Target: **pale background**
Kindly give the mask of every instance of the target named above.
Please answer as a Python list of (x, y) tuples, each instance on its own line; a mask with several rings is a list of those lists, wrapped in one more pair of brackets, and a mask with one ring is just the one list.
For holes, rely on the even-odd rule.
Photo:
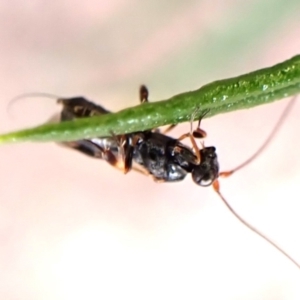
[[(156, 184), (149, 178), (133, 172), (125, 176), (101, 161), (97, 161), (51, 143), (43, 144), (27, 143), (0, 147), (0, 299), (73, 299), (264, 299), (281, 300), (300, 299), (300, 271), (282, 255), (239, 223), (227, 210), (211, 188), (201, 188), (195, 185), (189, 176), (182, 182), (175, 184)], [(148, 84), (151, 100), (165, 99), (178, 93), (198, 88), (211, 81), (237, 75), (280, 62), (300, 53), (300, 1), (273, 0), (163, 1), (112, 0), (108, 1), (22, 1), (0, 0), (0, 131), (4, 132), (43, 123), (59, 110), (53, 99), (33, 98), (19, 101), (8, 115), (7, 106), (11, 98), (25, 92), (51, 92), (65, 97), (83, 95), (114, 111), (138, 103), (138, 86), (142, 83)], [(228, 179), (222, 180), (222, 191), (230, 203), (249, 221), (269, 236), (300, 262), (300, 166), (299, 121), (300, 105), (297, 104), (268, 150), (250, 166)], [(276, 122), (286, 102), (279, 102), (264, 107), (215, 117), (204, 121), (203, 126), (209, 134), (206, 145), (216, 145), (222, 170), (236, 166), (256, 150)], [(189, 125), (183, 124), (171, 134), (178, 136), (187, 131)]]

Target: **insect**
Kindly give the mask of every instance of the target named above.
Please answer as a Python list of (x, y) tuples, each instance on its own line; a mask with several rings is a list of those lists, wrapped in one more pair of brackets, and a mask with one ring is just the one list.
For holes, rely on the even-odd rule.
[[(300, 269), (300, 265), (287, 253), (265, 235), (243, 219), (232, 207), (227, 201), (220, 190), (219, 181), (219, 177), (227, 177), (249, 164), (262, 152), (272, 139), (288, 114), (292, 107), (296, 99), (296, 97), (290, 101), (270, 135), (259, 149), (247, 160), (232, 170), (224, 172), (220, 172), (216, 148), (212, 146), (206, 147), (203, 140), (206, 136), (206, 132), (201, 127), (201, 120), (208, 111), (203, 112), (198, 120), (198, 124), (195, 130), (193, 130), (194, 113), (191, 117), (190, 131), (182, 135), (177, 139), (171, 137), (166, 134), (177, 125), (170, 125), (164, 132), (157, 129), (136, 132), (128, 134), (116, 135), (112, 132), (110, 137), (98, 137), (74, 141), (62, 142), (61, 144), (65, 146), (76, 150), (91, 157), (104, 160), (114, 167), (126, 173), (133, 169), (139, 172), (152, 177), (156, 182), (177, 182), (183, 180), (189, 173), (197, 185), (205, 187), (212, 186), (221, 199), (234, 216), (242, 223), (278, 250)], [(38, 96), (55, 97), (58, 103), (62, 104), (63, 108), (60, 114), (60, 122), (112, 113), (101, 106), (82, 97), (66, 98), (58, 98), (49, 94), (39, 94), (28, 94), (15, 98), (14, 101), (24, 97), (33, 96)], [(149, 91), (145, 86), (141, 86), (139, 93), (141, 105), (148, 102)], [(186, 138), (190, 139), (192, 147), (189, 147), (181, 142)], [(198, 147), (196, 139), (200, 139), (201, 148)]]
[[(165, 133), (171, 130), (176, 125), (172, 125), (162, 133), (157, 129), (116, 136), (112, 135), (112, 137), (87, 139), (71, 142), (63, 142), (64, 145), (70, 147), (90, 156), (104, 159), (110, 164), (126, 173), (133, 168), (145, 174), (151, 175), (155, 181), (164, 182), (170, 182), (183, 180), (189, 172), (196, 184), (203, 186), (211, 185), (217, 178), (219, 173), (219, 166), (215, 147), (203, 147), (200, 151), (194, 138), (203, 138), (207, 135), (200, 127), (201, 121), (200, 117), (197, 129), (186, 134), (182, 135), (179, 139), (175, 139), (168, 136)], [(92, 103), (83, 98), (72, 98), (70, 99), (59, 99), (58, 102), (63, 104), (63, 109), (61, 113), (61, 121), (71, 120), (75, 118), (88, 117), (109, 113), (107, 110), (100, 106)], [(148, 101), (148, 91), (144, 85), (140, 90), (140, 101), (143, 103)], [(180, 142), (185, 138), (190, 138), (193, 146), (193, 150)], [(142, 168), (132, 167), (133, 162), (134, 162)]]
[[(295, 101), (295, 97), (286, 108), (277, 124), (268, 138), (262, 146), (246, 161), (231, 171), (223, 172), (219, 172), (219, 165), (215, 147), (211, 146), (205, 147), (203, 140), (206, 136), (206, 132), (201, 127), (201, 120), (208, 111), (204, 111), (198, 121), (197, 129), (193, 130), (192, 124), (194, 120), (194, 116), (191, 117), (191, 124), (190, 131), (175, 139), (165, 134), (176, 126), (171, 124), (166, 130), (162, 132), (158, 129), (149, 130), (120, 135), (114, 135), (112, 131), (111, 137), (99, 137), (68, 142), (64, 142), (63, 145), (77, 150), (89, 156), (106, 160), (111, 165), (126, 173), (133, 169), (150, 176), (156, 181), (161, 182), (174, 182), (183, 180), (190, 173), (193, 180), (196, 184), (204, 187), (212, 185), (215, 191), (235, 217), (247, 227), (261, 237), (278, 250), (300, 269), (300, 265), (288, 254), (266, 236), (246, 221), (234, 210), (221, 193), (218, 177), (227, 177), (250, 163), (261, 153), (271, 140), (287, 115)], [(89, 101), (82, 97), (76, 98), (61, 98), (56, 101), (64, 106), (59, 117), (62, 122), (78, 118), (89, 117), (111, 113), (104, 108)], [(140, 100), (141, 104), (148, 102), (149, 93), (145, 86), (141, 86), (140, 91)], [(193, 147), (189, 147), (182, 143), (184, 138), (189, 138)], [(201, 148), (198, 147), (196, 139), (201, 139)]]

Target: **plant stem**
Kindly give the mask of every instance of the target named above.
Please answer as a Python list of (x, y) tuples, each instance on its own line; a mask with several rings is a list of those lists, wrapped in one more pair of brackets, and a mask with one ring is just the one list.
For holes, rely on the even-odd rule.
[(55, 124), (45, 124), (37, 127), (0, 135), (0, 143), (18, 142), (25, 141), (63, 141), (76, 140), (98, 136), (100, 137), (109, 136), (113, 133), (117, 135), (121, 134), (150, 129), (169, 124), (176, 124), (182, 122), (189, 121), (192, 115), (198, 107), (200, 109), (195, 118), (199, 116), (202, 110), (210, 110), (204, 117), (209, 117), (219, 114), (241, 109), (246, 109), (294, 95), (300, 92), (300, 54), (290, 59), (271, 67), (263, 69), (233, 78), (213, 82), (204, 86), (197, 90), (176, 95), (169, 99), (135, 106), (114, 113)]

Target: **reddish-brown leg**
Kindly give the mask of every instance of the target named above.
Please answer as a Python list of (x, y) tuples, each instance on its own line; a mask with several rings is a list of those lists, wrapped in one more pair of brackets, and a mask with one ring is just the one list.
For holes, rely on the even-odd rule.
[(192, 142), (192, 146), (195, 156), (196, 154), (196, 159), (195, 164), (200, 164), (201, 159), (200, 154), (200, 150), (196, 142), (194, 136), (193, 138), (193, 134), (189, 133), (185, 133), (187, 134), (184, 134), (178, 138), (178, 141), (180, 141), (186, 138), (190, 138), (191, 144)]
[(178, 125), (176, 124), (172, 124), (170, 125), (160, 133), (165, 134), (166, 134), (176, 127)]

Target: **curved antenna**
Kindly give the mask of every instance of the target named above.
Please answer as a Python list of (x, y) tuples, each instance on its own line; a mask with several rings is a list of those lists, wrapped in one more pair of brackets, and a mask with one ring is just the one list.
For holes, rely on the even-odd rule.
[[(219, 176), (223, 177), (227, 177), (231, 175), (238, 170), (244, 167), (250, 163), (261, 154), (263, 150), (267, 147), (287, 117), (291, 110), (298, 96), (294, 96), (288, 104), (281, 115), (275, 126), (265, 141), (253, 155), (244, 162), (235, 168), (230, 171), (224, 172), (219, 172)], [(287, 258), (296, 266), (300, 269), (300, 264), (298, 263), (287, 253), (275, 243), (265, 235), (249, 223), (242, 218), (232, 207), (227, 201), (220, 191), (219, 180), (214, 180), (213, 187), (215, 191), (219, 196), (223, 202), (234, 216), (243, 224), (249, 229), (258, 235), (275, 248)]]
[(226, 177), (241, 169), (249, 164), (259, 156), (265, 149), (269, 144), (287, 117), (296, 101), (298, 94), (291, 99), (281, 115), (275, 126), (263, 144), (259, 147), (257, 151), (245, 161), (241, 164), (229, 171), (224, 172), (220, 172), (220, 176)]
[(56, 99), (65, 98), (50, 93), (34, 92), (32, 93), (27, 93), (21, 94), (11, 99), (7, 106), (7, 112), (9, 115), (12, 108), (12, 106), (18, 102), (20, 100), (25, 98), (34, 97), (40, 97)]
[(258, 235), (263, 239), (270, 244), (275, 248), (287, 258), (297, 267), (300, 269), (300, 264), (295, 261), (290, 255), (281, 248), (274, 242), (265, 235), (242, 218), (232, 207), (227, 201), (221, 193), (219, 184), (218, 180), (214, 180), (213, 187), (216, 192), (219, 196), (223, 202), (234, 216), (243, 224), (249, 229)]

